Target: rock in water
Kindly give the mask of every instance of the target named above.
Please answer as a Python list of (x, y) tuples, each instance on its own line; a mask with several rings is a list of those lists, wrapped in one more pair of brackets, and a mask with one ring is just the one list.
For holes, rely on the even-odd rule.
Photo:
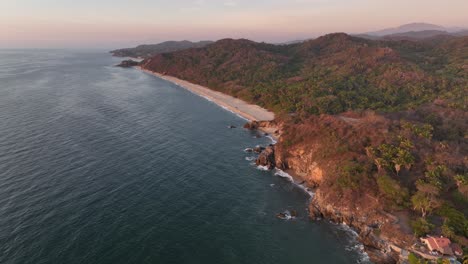
[(269, 169), (273, 169), (275, 166), (275, 159), (274, 148), (273, 146), (269, 146), (263, 150), (260, 154), (256, 161), (256, 165), (261, 166), (265, 166), (269, 168)]
[(251, 130), (255, 130), (258, 129), (259, 125), (260, 124), (256, 121), (251, 121), (253, 122), (249, 122), (244, 125), (244, 128)]
[(257, 153), (261, 153), (264, 149), (265, 151), (265, 148), (261, 146), (257, 145), (259, 146), (257, 146), (254, 148), (253, 149), (254, 152)]

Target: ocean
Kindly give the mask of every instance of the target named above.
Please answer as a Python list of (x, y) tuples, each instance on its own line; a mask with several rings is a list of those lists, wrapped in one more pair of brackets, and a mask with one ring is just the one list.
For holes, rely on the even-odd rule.
[[(93, 263), (99, 264), (141, 263), (368, 263), (355, 236), (346, 227), (322, 221), (312, 222), (307, 218), (307, 206), (310, 196), (287, 178), (276, 175), (274, 171), (261, 171), (251, 163), (253, 154), (244, 152), (244, 148), (271, 144), (270, 139), (263, 137), (257, 138), (255, 132), (242, 129), (245, 120), (178, 86), (137, 70), (114, 67), (120, 60), (101, 50), (0, 50), (0, 264)], [(296, 219), (282, 220), (275, 215), (286, 210), (297, 211)]]

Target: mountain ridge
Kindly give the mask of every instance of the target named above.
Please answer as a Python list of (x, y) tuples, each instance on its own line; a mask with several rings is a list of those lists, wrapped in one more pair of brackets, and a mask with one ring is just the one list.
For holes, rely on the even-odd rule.
[[(276, 145), (265, 154), (269, 159), (258, 160), (259, 164), (291, 171), (310, 188), (315, 188), (316, 194), (310, 205), (311, 218), (325, 218), (347, 223), (357, 231), (373, 261), (393, 264), (401, 257), (393, 248), (407, 249), (418, 255), (410, 246), (417, 242), (417, 237), (428, 234), (447, 236), (466, 247), (468, 243), (466, 239), (468, 186), (467, 165), (462, 158), (468, 155), (468, 141), (464, 135), (468, 128), (465, 121), (468, 117), (466, 95), (468, 84), (468, 37), (455, 37), (431, 38), (418, 41), (394, 40), (370, 40), (342, 33), (332, 33), (312, 40), (286, 45), (260, 43), (244, 39), (224, 39), (198, 49), (188, 49), (156, 55), (145, 59), (139, 64), (143, 69), (171, 76), (213, 89), (261, 106), (275, 112), (277, 118), (272, 122), (250, 125), (246, 127), (277, 127), (281, 135)], [(426, 217), (429, 209), (432, 217)], [(423, 204), (429, 200), (430, 207)]]
[(364, 33), (364, 34), (376, 36), (382, 36), (401, 33), (415, 31), (437, 30), (438, 31), (450, 31), (449, 29), (442, 26), (437, 25), (428, 23), (420, 22), (416, 22), (418, 23), (412, 23), (401, 25), (397, 27), (392, 28), (388, 28), (376, 31)]
[(167, 41), (156, 44), (145, 44), (132, 48), (127, 48), (114, 50), (109, 52), (114, 56), (121, 57), (132, 57), (136, 58), (141, 57), (139, 58), (149, 57), (161, 53), (172, 52), (185, 49), (194, 48), (198, 48), (203, 47), (209, 44), (213, 43), (213, 41), (205, 41), (193, 42), (186, 40), (181, 41)]

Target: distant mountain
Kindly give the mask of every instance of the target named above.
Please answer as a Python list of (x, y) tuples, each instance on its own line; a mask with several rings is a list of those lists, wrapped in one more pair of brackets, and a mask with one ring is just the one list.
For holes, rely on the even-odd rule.
[(444, 27), (437, 25), (425, 23), (412, 23), (408, 24), (402, 25), (401, 26), (394, 28), (389, 28), (373, 32), (364, 33), (373, 36), (383, 36), (387, 35), (403, 33), (407, 32), (428, 31), (448, 31), (448, 29)]
[(453, 36), (453, 34), (446, 31), (432, 30), (426, 30), (422, 31), (413, 31), (401, 33), (392, 34), (383, 36), (382, 38), (384, 39), (391, 40), (419, 40), (431, 38), (436, 37), (449, 36)]
[(305, 42), (312, 39), (312, 38), (310, 39), (301, 39), (284, 42), (276, 44), (278, 45), (284, 45), (297, 44)]
[(453, 34), (453, 35), (460, 36), (468, 36), (468, 29), (463, 30), (459, 31), (458, 31), (454, 33)]
[(153, 56), (162, 53), (172, 52), (186, 49), (195, 48), (200, 48), (212, 43), (212, 41), (202, 41), (198, 42), (184, 41), (168, 41), (157, 44), (141, 45), (134, 48), (127, 48), (110, 51), (114, 56), (121, 57), (136, 57), (134, 58), (140, 57), (144, 58)]
[(440, 26), (431, 24), (423, 23), (411, 23), (413, 24), (408, 24), (395, 28), (386, 29), (374, 32), (359, 34), (354, 35), (354, 36), (372, 40), (410, 40), (414, 41), (430, 39), (437, 38), (446, 38), (455, 37), (468, 36), (468, 29), (464, 29), (460, 27), (455, 27), (447, 28)]

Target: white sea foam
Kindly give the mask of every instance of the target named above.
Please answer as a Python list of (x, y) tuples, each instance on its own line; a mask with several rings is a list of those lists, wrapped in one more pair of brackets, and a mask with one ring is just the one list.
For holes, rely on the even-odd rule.
[(365, 249), (363, 244), (359, 242), (359, 236), (357, 232), (350, 227), (344, 222), (345, 223), (337, 224), (338, 229), (345, 231), (348, 235), (349, 233), (348, 241), (349, 245), (345, 247), (345, 250), (354, 252), (358, 252), (359, 256), (359, 258), (358, 263), (367, 264), (367, 263), (371, 263), (369, 256), (365, 251), (364, 249)]
[(311, 197), (309, 198), (313, 198), (315, 194), (314, 193), (311, 189), (304, 185), (305, 184), (295, 182), (292, 176), (285, 172), (281, 170), (276, 168), (275, 171), (275, 175), (282, 177), (287, 179), (301, 189)]
[(201, 97), (209, 101), (214, 103), (214, 101), (210, 98), (206, 96), (200, 95)]
[(265, 136), (271, 140), (271, 144), (275, 145), (277, 142), (272, 136), (268, 135), (269, 136)]
[(311, 199), (314, 197), (315, 193), (309, 188), (303, 184), (298, 184), (296, 185), (309, 195)]
[(293, 178), (292, 177), (292, 176), (285, 172), (279, 169), (275, 169), (275, 173), (273, 173), (277, 176), (285, 178), (292, 182), (294, 182)]
[(269, 167), (267, 166), (262, 166), (260, 165), (256, 167), (258, 170), (267, 171), (269, 171)]
[(219, 106), (227, 111), (232, 113), (244, 120), (248, 121), (250, 120), (246, 118), (239, 114), (224, 106), (220, 105)]
[(256, 159), (256, 157), (245, 157), (245, 160), (250, 161), (252, 161)]
[(285, 211), (277, 215), (278, 218), (285, 220), (295, 219), (296, 217), (291, 215), (293, 214), (288, 210)]

